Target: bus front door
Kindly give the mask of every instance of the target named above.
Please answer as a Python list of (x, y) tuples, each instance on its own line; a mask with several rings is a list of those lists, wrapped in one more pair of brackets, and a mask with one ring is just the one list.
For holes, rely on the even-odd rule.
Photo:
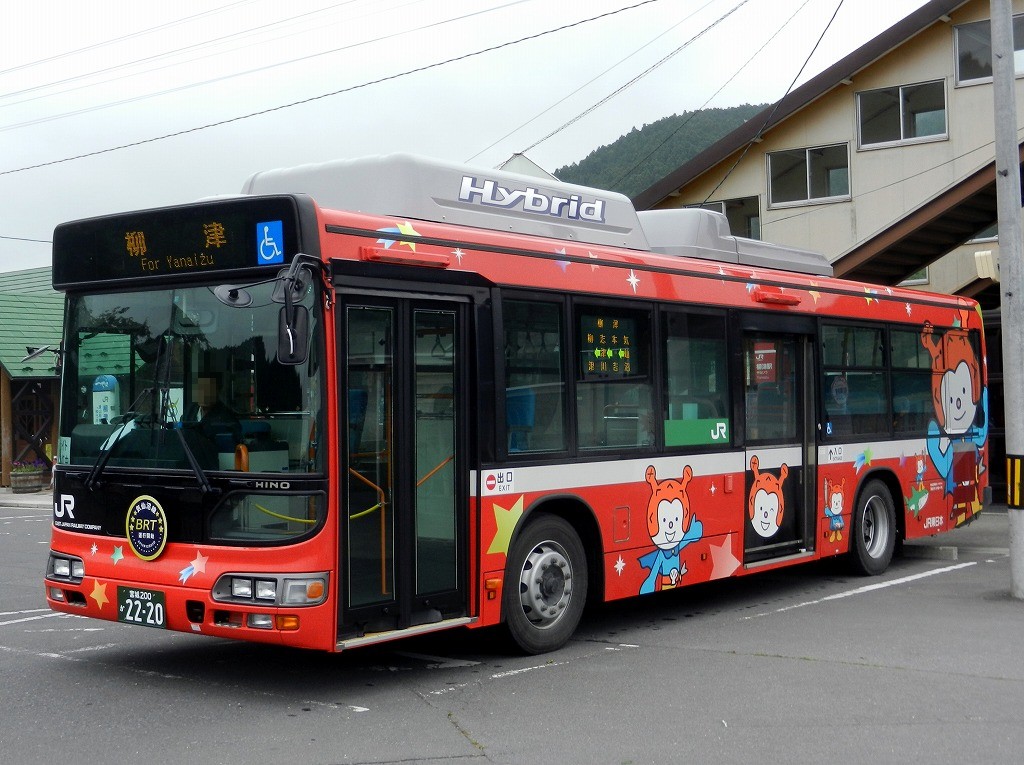
[(814, 487), (815, 475), (814, 424), (813, 325), (798, 319), (783, 320), (760, 316), (744, 321), (742, 363), (745, 419), (746, 504), (744, 518), (744, 562), (749, 565), (762, 561), (808, 554), (814, 549)]
[(339, 307), (340, 377), (342, 383), (341, 520), (339, 642), (372, 640), (374, 635), (457, 619), (465, 616), (465, 512), (464, 443), (466, 428), (464, 341), (465, 305), (453, 301), (342, 296)]

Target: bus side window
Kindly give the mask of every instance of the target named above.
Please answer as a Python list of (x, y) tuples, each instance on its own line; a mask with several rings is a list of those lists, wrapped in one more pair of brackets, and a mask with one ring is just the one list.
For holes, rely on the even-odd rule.
[(724, 403), (728, 394), (727, 356), (725, 316), (718, 314), (690, 314), (666, 310), (663, 315), (663, 347), (665, 400), (662, 405), (666, 447), (706, 445), (712, 442), (712, 434), (730, 431), (728, 410)]
[(580, 449), (653, 446), (657, 440), (656, 423), (653, 414), (653, 388), (650, 373), (651, 343), (651, 311), (608, 304), (586, 306), (577, 304), (574, 327), (578, 341), (577, 396), (577, 435)]
[(565, 395), (561, 304), (527, 300), (506, 299), (502, 302), (505, 382), (506, 447), (509, 453), (555, 451), (564, 450), (566, 446), (564, 423)]

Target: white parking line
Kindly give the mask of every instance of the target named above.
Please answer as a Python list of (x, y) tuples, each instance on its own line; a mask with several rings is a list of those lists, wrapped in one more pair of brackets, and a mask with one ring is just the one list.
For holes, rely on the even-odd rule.
[(58, 612), (52, 612), (43, 614), (0, 622), (0, 627), (48, 618), (56, 616), (61, 616), (62, 614)]
[(966, 562), (896, 579), (864, 586), (827, 596), (816, 600), (804, 602), (757, 614), (742, 617), (743, 620), (747, 620), (784, 612), (804, 607), (841, 599), (907, 583), (913, 581), (965, 568), (976, 565), (976, 562)]

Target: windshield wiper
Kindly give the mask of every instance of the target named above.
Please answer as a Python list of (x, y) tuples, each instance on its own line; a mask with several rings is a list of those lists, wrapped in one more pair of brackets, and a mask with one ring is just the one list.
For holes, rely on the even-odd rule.
[(179, 428), (173, 428), (176, 432), (184, 454), (192, 470), (196, 476), (202, 494), (206, 494), (214, 490), (214, 489), (192, 450), (186, 441), (183, 429)]
[(114, 448), (136, 425), (136, 418), (132, 415), (128, 415), (122, 425), (107, 438), (102, 445), (99, 455), (84, 483), (85, 487), (90, 490), (95, 487), (113, 452)]

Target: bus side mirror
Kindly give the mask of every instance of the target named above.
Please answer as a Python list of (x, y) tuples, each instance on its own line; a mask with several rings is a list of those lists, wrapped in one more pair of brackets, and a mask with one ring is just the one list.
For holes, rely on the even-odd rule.
[(277, 359), (279, 363), (286, 365), (297, 365), (305, 363), (308, 355), (309, 335), (309, 311), (307, 307), (300, 305), (286, 306), (280, 308), (278, 326), (278, 336)]

